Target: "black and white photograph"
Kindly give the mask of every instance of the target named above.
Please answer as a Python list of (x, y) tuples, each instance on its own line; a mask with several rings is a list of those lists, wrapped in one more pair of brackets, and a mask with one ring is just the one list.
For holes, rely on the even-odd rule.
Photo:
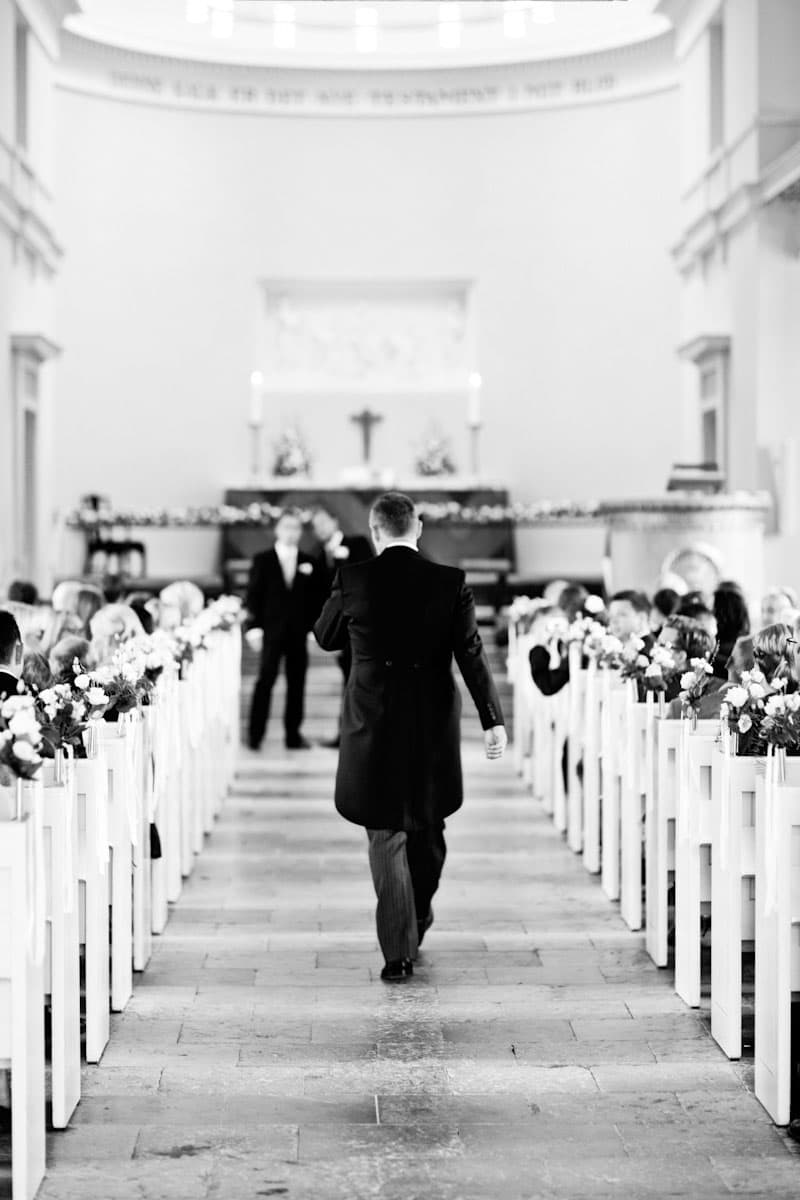
[(800, 0), (0, 0), (0, 1197), (18, 1200), (792, 1200), (800, 1196)]

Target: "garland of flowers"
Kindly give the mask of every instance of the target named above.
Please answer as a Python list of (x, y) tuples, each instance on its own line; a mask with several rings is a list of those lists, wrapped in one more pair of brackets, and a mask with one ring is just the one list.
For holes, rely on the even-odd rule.
[(696, 717), (702, 697), (708, 689), (713, 673), (711, 665), (706, 659), (698, 658), (692, 658), (690, 664), (691, 669), (683, 673), (680, 680), (681, 688), (679, 695), (683, 715), (689, 717)]
[[(254, 502), (246, 506), (220, 505), (187, 507), (96, 510), (87, 506), (69, 512), (64, 519), (67, 527), (91, 531), (110, 526), (147, 528), (270, 527), (283, 513), (283, 507), (267, 502)], [(598, 502), (541, 501), (531, 503), (466, 505), (454, 500), (440, 501), (420, 501), (417, 506), (421, 518), (430, 525), (477, 526), (507, 525), (522, 526), (545, 524), (562, 520), (595, 520), (600, 515)], [(300, 508), (303, 523), (310, 524), (312, 509)]]

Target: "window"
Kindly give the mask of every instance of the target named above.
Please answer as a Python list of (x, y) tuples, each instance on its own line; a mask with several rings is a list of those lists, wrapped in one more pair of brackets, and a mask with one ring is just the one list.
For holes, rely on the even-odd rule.
[(15, 33), (14, 62), (15, 112), (15, 130), (16, 144), (25, 150), (28, 145), (28, 51), (28, 27), (21, 15), (17, 13)]
[(727, 435), (727, 400), (729, 368), (730, 340), (727, 335), (703, 335), (684, 345), (680, 351), (682, 357), (696, 367), (696, 425), (692, 441), (697, 447), (699, 461), (696, 465), (705, 471), (725, 475), (728, 468)]
[(712, 153), (723, 145), (724, 141), (724, 27), (720, 21), (709, 27), (709, 149)]

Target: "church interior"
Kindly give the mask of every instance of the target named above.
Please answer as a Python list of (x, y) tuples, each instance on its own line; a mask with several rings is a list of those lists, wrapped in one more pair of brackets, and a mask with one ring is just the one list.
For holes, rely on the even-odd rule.
[[(0, 1193), (21, 1200), (241, 1200), (282, 1194), (292, 1200), (559, 1200), (566, 1197), (797, 1196), (800, 1176), (800, 350), (800, 2), (789, 0), (0, 0)], [(487, 725), (468, 675), (458, 678), (465, 804), (447, 823), (448, 857), (432, 929), (401, 986), (383, 984), (364, 832), (336, 816), (333, 792), (349, 743), (350, 646), (327, 654), (312, 631), (362, 552), (371, 559), (381, 496), (412, 500), (422, 559), (460, 571), (501, 713)], [(259, 570), (268, 555), (289, 607), (313, 581), (314, 614), (270, 666)], [(487, 761), (493, 727), (509, 737), (502, 762)]]

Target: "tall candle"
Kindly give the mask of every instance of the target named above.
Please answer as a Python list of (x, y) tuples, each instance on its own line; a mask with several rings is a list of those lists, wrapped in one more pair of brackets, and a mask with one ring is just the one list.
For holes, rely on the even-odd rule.
[(472, 372), (469, 377), (468, 414), (468, 424), (473, 427), (481, 426), (481, 391), (482, 379), (480, 373)]
[(256, 370), (252, 372), (250, 379), (251, 388), (250, 399), (250, 423), (256, 425), (261, 425), (263, 422), (263, 386), (264, 378), (261, 371)]

